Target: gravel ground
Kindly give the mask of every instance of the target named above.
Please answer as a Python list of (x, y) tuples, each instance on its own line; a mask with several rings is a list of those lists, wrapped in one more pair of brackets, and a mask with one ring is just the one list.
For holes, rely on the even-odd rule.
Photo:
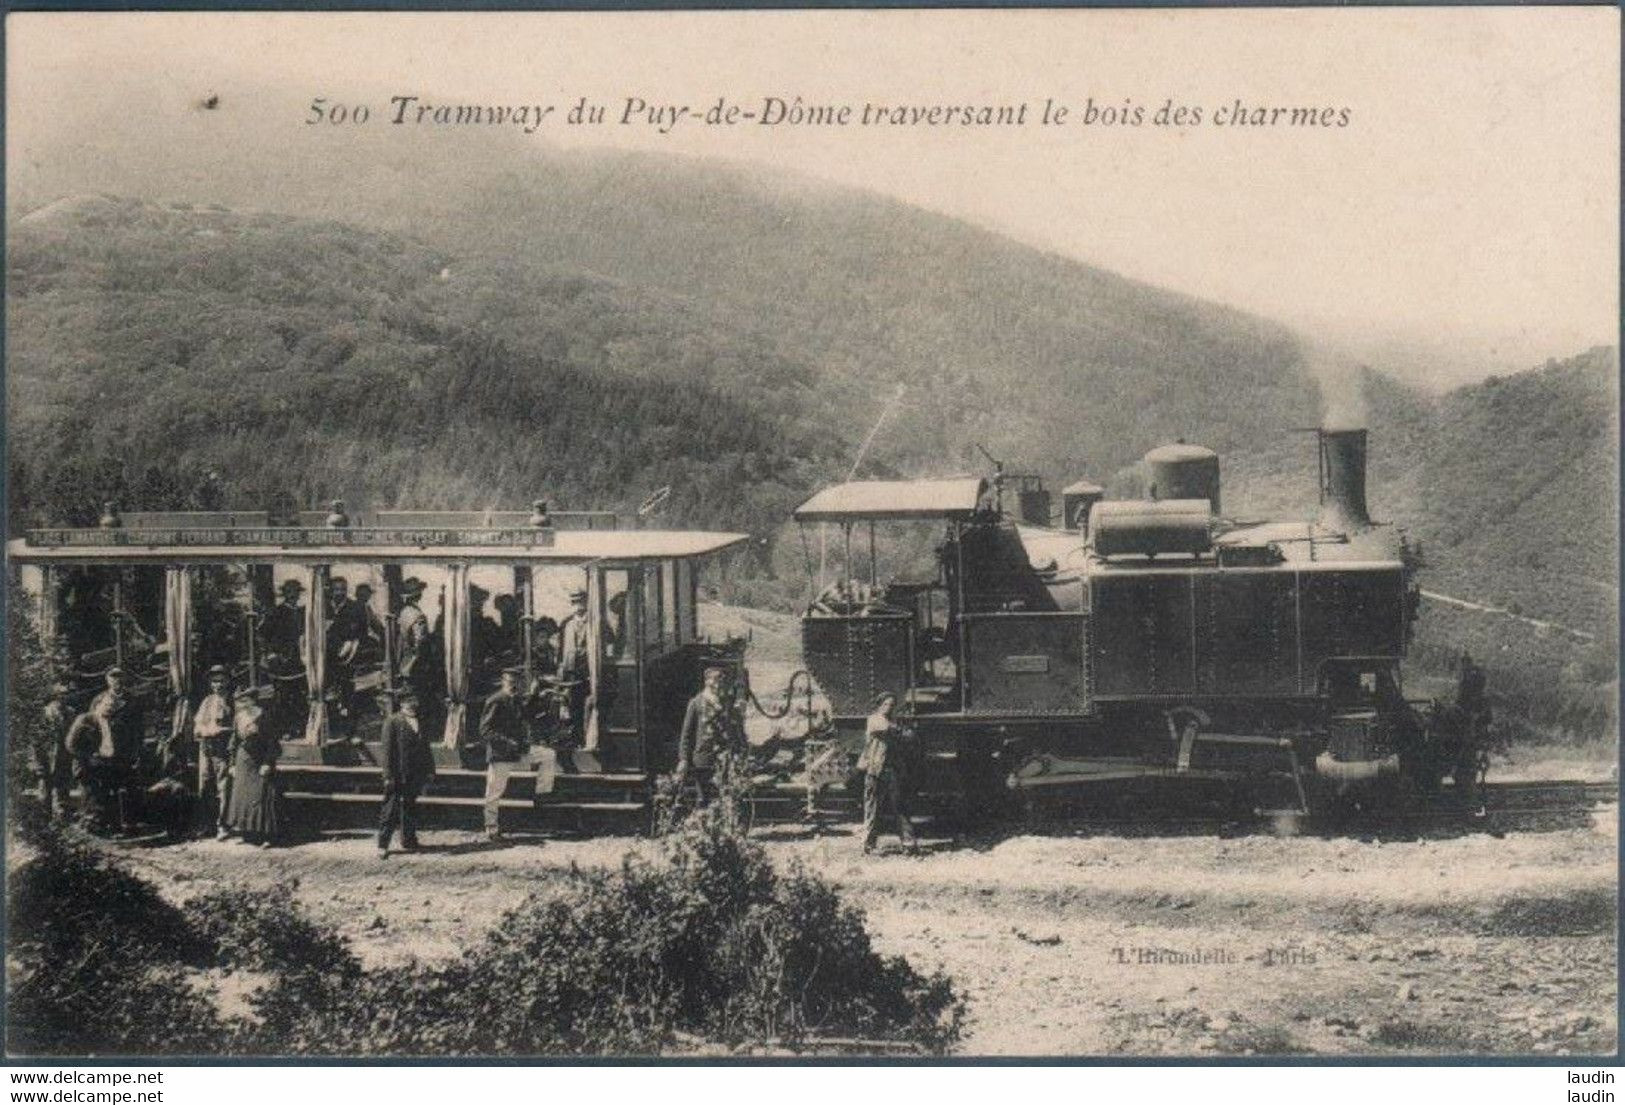
[[(848, 829), (820, 836), (789, 828), (758, 833), (777, 863), (801, 862), (834, 882), (867, 914), (879, 948), (949, 972), (969, 998), (969, 1020), (960, 1053), (968, 1055), (1483, 1054), (1593, 1054), (1614, 1052), (1616, 1034), (1617, 820), (1611, 804), (1547, 831), (1481, 832), (1399, 841), (1350, 837), (1245, 835), (1093, 835), (1065, 830), (964, 841), (929, 840), (925, 855), (861, 857)], [(572, 867), (613, 864), (648, 843), (628, 838), (487, 844), (469, 833), (426, 833), (427, 851), (379, 861), (365, 836), (345, 833), (272, 853), (214, 840), (126, 853), (135, 865), (178, 899), (220, 882), (298, 881), (297, 895), (318, 917), (341, 928), (369, 963), (450, 957), (528, 892)]]

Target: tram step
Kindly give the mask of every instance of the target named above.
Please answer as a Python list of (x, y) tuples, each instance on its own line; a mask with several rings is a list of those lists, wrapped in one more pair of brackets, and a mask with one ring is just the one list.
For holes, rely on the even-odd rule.
[[(565, 801), (536, 803), (528, 799), (502, 798), (500, 808), (530, 811), (546, 811), (550, 810), (610, 813), (638, 813), (644, 810), (643, 804), (634, 802)], [(281, 796), (288, 801), (331, 802), (379, 806), (382, 795), (350, 792), (312, 792), (288, 791)], [(483, 807), (485, 799), (472, 797), (424, 795), (417, 800), (418, 806), (439, 807)]]

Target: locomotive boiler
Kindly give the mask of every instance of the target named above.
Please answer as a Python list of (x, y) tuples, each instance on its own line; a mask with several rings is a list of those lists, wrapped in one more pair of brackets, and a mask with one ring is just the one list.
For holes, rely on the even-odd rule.
[[(844, 578), (818, 595), (801, 621), (805, 663), (826, 694), (835, 727), (855, 743), (874, 697), (889, 690), (902, 696), (919, 740), (922, 789), (975, 802), (1147, 778), (1206, 780), (1242, 787), (1263, 806), (1302, 812), (1322, 796), (1371, 793), (1408, 782), (1432, 790), (1453, 767), (1441, 757), (1422, 713), (1404, 699), (1400, 670), (1417, 604), (1411, 556), (1396, 529), (1371, 521), (1366, 502), (1366, 430), (1317, 430), (1319, 511), (1308, 521), (1248, 520), (1223, 513), (1218, 455), (1183, 441), (1156, 449), (1144, 457), (1145, 498), (1110, 500), (1086, 481), (1065, 489), (1058, 527), (1033, 477), (1021, 477), (1017, 511), (1003, 510), (1011, 477), (846, 483), (819, 491), (794, 513), (798, 521), (839, 526), (850, 564), (853, 535), (870, 540), (869, 579)], [(921, 579), (881, 581), (874, 573), (877, 524), (940, 526), (935, 572)]]

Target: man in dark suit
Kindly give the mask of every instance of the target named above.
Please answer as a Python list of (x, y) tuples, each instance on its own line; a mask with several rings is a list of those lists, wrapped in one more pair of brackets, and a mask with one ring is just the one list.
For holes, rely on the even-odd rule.
[(415, 693), (408, 689), (402, 693), (399, 711), (387, 719), (382, 730), (381, 757), (384, 791), (377, 843), (380, 859), (388, 856), (391, 841), (398, 827), (403, 849), (409, 851), (417, 849), (415, 801), (435, 772), (433, 755), (419, 719), (419, 703)]
[(264, 650), (263, 664), (272, 678), (275, 697), (265, 724), (280, 737), (294, 736), (302, 729), (307, 687), (300, 647), (304, 632), (305, 612), (300, 600), (305, 587), (298, 579), (286, 579), (279, 586), (281, 601), (266, 613), (260, 625), (260, 635)]
[(484, 805), (484, 821), (487, 839), (500, 840), (500, 804), (510, 776), (528, 750), (529, 740), (519, 689), (519, 681), (524, 669), (515, 667), (503, 670), (499, 688), (487, 698), (481, 715), (479, 732), (486, 751), (487, 765)]
[(347, 579), (335, 575), (330, 581), (326, 629), (326, 658), (329, 693), (337, 705), (335, 720), (347, 726), (351, 715), (355, 688), (355, 661), (367, 633), (366, 613), (361, 604), (349, 596)]

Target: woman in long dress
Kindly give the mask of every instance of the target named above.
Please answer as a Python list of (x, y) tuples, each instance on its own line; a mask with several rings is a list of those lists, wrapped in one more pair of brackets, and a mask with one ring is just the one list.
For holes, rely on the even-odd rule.
[(261, 722), (262, 712), (253, 699), (253, 691), (243, 691), (237, 697), (234, 718), (234, 747), (232, 761), (232, 784), (227, 815), (228, 825), (246, 841), (267, 848), (280, 841), (283, 826), (275, 770), (280, 744), (276, 737), (262, 730)]

